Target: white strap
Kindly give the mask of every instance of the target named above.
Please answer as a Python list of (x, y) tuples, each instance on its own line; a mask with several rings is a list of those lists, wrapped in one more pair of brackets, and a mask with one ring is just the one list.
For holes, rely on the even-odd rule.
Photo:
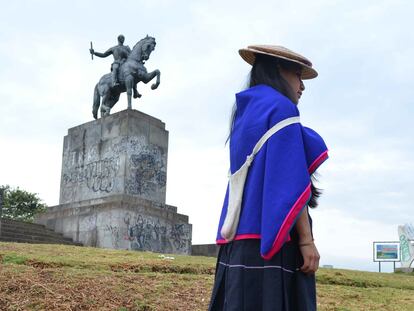
[(297, 123), (300, 123), (300, 118), (299, 116), (297, 117), (293, 117), (287, 118), (279, 122), (267, 131), (260, 139), (256, 144), (251, 154), (247, 156), (246, 163), (247, 161), (249, 166), (253, 160), (255, 155), (258, 153), (261, 148), (271, 136), (280, 130), (289, 125)]
[(235, 173), (231, 174), (229, 173), (229, 187), (228, 206), (225, 219), (221, 229), (221, 234), (226, 240), (231, 241), (235, 236), (238, 226), (245, 183), (250, 165), (256, 155), (260, 149), (271, 136), (278, 131), (289, 125), (300, 122), (299, 117), (293, 117), (282, 120), (266, 132), (256, 144), (251, 154), (247, 158), (245, 162)]

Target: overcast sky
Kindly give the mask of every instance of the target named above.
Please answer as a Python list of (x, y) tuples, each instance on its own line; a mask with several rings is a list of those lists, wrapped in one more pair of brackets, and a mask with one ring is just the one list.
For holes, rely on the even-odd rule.
[[(320, 75), (317, 79), (305, 82), (306, 89), (299, 105), (303, 124), (316, 130), (323, 136), (330, 150), (330, 158), (320, 170), (319, 185), (324, 191), (319, 207), (312, 211), (315, 239), (322, 257), (321, 264), (331, 264), (338, 267), (376, 271), (379, 265), (372, 262), (372, 241), (398, 241), (397, 226), (414, 220), (414, 209), (411, 205), (414, 180), (413, 116), (414, 112), (414, 42), (413, 1), (336, 1), (332, 0), (302, 1), (110, 1), (1, 1), (0, 27), (0, 184), (7, 184), (37, 193), (49, 205), (58, 205), (63, 137), (69, 128), (92, 120), (91, 112), (93, 88), (101, 75), (108, 72), (112, 58), (91, 60), (88, 48), (92, 40), (96, 51), (102, 52), (116, 44), (116, 37), (122, 33), (131, 47), (147, 34), (156, 37), (157, 46), (146, 66), (148, 70), (159, 69), (162, 74), (159, 89), (152, 91), (149, 85), (139, 84), (138, 88), (144, 97), (133, 102), (132, 107), (164, 121), (170, 136), (168, 166), (167, 203), (178, 207), (180, 213), (188, 215), (193, 226), (193, 244), (213, 243), (227, 181), (228, 157), (225, 142), (234, 94), (244, 88), (250, 67), (238, 55), (237, 50), (250, 44), (279, 44), (292, 49), (310, 58)], [(128, 107), (124, 94), (112, 112), (120, 111)], [(389, 271), (393, 264), (384, 264)]]

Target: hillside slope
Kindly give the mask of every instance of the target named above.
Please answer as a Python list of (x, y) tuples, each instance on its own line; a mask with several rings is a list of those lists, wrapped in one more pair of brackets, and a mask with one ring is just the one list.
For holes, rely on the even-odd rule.
[[(164, 255), (146, 252), (121, 251), (73, 246), (7, 243), (0, 242), (0, 310), (148, 310), (206, 310), (214, 277), (215, 259), (203, 257)], [(318, 310), (414, 310), (414, 275), (387, 274), (331, 269), (320, 269), (317, 275), (318, 299)]]

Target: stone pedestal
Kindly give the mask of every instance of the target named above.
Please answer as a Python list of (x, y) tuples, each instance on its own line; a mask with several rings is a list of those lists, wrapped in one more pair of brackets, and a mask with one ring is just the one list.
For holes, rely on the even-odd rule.
[(48, 208), (47, 212), (38, 216), (36, 221), (85, 245), (121, 249), (146, 250), (160, 252), (189, 254), (191, 250), (191, 226), (188, 222), (188, 216), (177, 214), (177, 208), (165, 204), (168, 143), (168, 133), (165, 129), (165, 124), (159, 120), (135, 110), (126, 110), (70, 129), (64, 139), (60, 197), (60, 205)]

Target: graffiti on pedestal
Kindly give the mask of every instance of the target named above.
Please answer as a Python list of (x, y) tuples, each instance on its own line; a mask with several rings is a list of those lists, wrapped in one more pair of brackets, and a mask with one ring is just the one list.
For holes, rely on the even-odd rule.
[(128, 192), (132, 194), (149, 195), (155, 192), (160, 188), (164, 188), (166, 185), (166, 172), (161, 156), (155, 152), (146, 151), (140, 154), (132, 154), (130, 157), (130, 176), (127, 183), (128, 185)]
[(109, 225), (109, 224), (104, 227), (104, 232), (108, 233), (109, 234), (111, 238), (112, 248), (116, 249), (120, 249), (120, 244), (122, 237), (121, 230), (122, 229), (117, 226)]
[(153, 198), (158, 191), (166, 187), (166, 157), (162, 148), (153, 145), (145, 144), (147, 145), (142, 145), (139, 140), (132, 140), (129, 142), (128, 157), (129, 175), (126, 181), (126, 189), (128, 193), (139, 195), (150, 198)]
[(155, 219), (138, 215), (135, 218), (128, 215), (124, 218), (124, 221), (127, 226), (127, 235), (125, 238), (131, 242), (131, 249), (144, 251), (167, 252), (186, 252), (191, 238), (189, 233), (184, 224), (178, 224), (172, 225), (161, 223), (159, 219)]
[(170, 235), (173, 243), (176, 249), (185, 249), (185, 248), (187, 245), (187, 239), (184, 239), (182, 238), (187, 236), (184, 224), (176, 224), (172, 226), (171, 229)]
[(102, 191), (107, 192), (111, 192), (114, 187), (115, 183), (115, 178), (119, 169), (119, 157), (112, 157), (101, 160), (90, 162), (90, 163), (76, 167), (72, 170), (64, 173), (62, 178), (64, 186), (69, 186), (72, 184), (81, 183), (85, 183), (87, 187), (91, 190), (95, 192)]
[(117, 142), (114, 142), (111, 148), (111, 152), (115, 155), (119, 155), (127, 153), (135, 154), (133, 153), (139, 153), (143, 150), (144, 150), (147, 145), (146, 138), (143, 136), (139, 136), (137, 137), (124, 137), (120, 138)]
[(63, 161), (61, 193), (61, 203), (96, 197), (97, 194), (120, 192), (133, 195), (138, 195), (144, 198), (161, 202), (165, 199), (167, 150), (155, 145), (149, 144), (145, 135), (135, 137), (119, 137), (109, 140), (100, 140), (96, 143), (89, 145), (83, 136), (81, 147), (77, 146), (73, 151), (69, 146), (64, 152)]

